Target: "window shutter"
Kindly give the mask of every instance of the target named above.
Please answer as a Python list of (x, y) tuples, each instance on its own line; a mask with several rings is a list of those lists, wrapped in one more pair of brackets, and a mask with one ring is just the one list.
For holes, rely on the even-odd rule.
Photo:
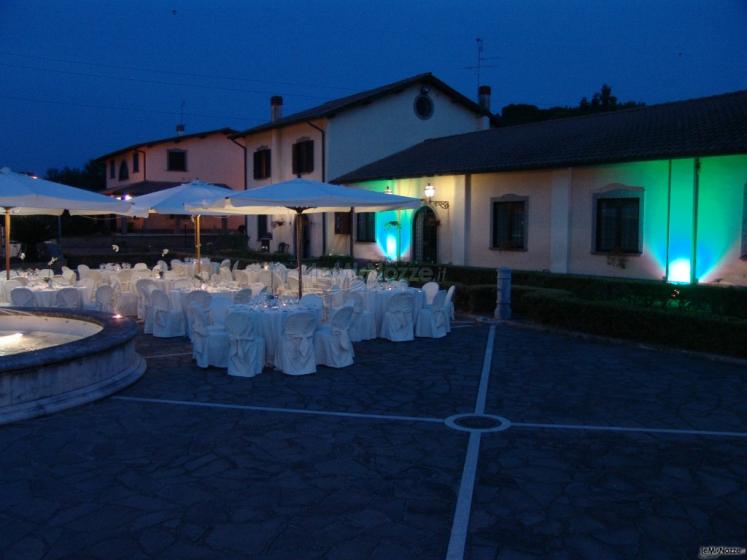
[(292, 172), (295, 176), (301, 173), (299, 168), (299, 164), (300, 144), (298, 143), (294, 143), (292, 149)]
[(349, 235), (351, 231), (351, 227), (350, 212), (335, 212), (335, 234)]

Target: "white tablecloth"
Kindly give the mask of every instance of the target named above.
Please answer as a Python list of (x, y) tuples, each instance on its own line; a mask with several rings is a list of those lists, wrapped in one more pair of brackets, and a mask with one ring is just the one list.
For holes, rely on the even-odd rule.
[[(387, 301), (394, 295), (402, 292), (403, 290), (399, 288), (376, 288), (363, 290), (359, 292), (363, 295), (367, 310), (374, 314), (377, 333), (379, 333)], [(413, 321), (416, 322), (418, 313), (423, 307), (425, 303), (425, 295), (422, 290), (415, 288), (405, 288), (405, 291), (410, 292), (414, 294), (414, 298)]]
[(292, 305), (284, 307), (272, 308), (259, 308), (246, 305), (232, 305), (226, 310), (229, 312), (237, 312), (246, 313), (250, 315), (257, 331), (265, 339), (265, 348), (266, 362), (272, 366), (274, 363), (275, 349), (276, 349), (283, 331), (284, 325), (288, 317), (295, 313), (302, 312), (310, 312), (317, 316), (317, 327), (321, 320), (321, 310), (317, 308), (309, 308), (297, 305)]
[[(56, 307), (56, 294), (63, 288), (51, 288), (28, 286), (34, 293), (38, 306), (43, 307)], [(91, 302), (91, 289), (86, 287), (78, 286), (76, 288), (81, 295), (82, 300), (84, 304)]]

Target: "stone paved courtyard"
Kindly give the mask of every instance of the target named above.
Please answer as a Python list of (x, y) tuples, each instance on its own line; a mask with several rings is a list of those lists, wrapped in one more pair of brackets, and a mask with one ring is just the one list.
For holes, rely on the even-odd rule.
[[(399, 559), (644, 558), (697, 558), (700, 545), (747, 545), (747, 367), (682, 354), (586, 340), (511, 326), (462, 321), (447, 339), (395, 344), (378, 340), (356, 345), (356, 365), (340, 371), (321, 367), (316, 375), (291, 379), (271, 370), (253, 379), (228, 378), (223, 370), (194, 368), (185, 339), (157, 340), (143, 335), (138, 345), (150, 368), (139, 382), (114, 397), (73, 410), (0, 428), (0, 559), (117, 558)], [(502, 418), (461, 421), (449, 417), (477, 412)]]

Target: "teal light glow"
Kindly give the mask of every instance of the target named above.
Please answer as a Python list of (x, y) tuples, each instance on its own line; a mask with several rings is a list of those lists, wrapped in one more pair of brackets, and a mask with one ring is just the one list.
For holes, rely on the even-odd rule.
[(674, 283), (690, 283), (691, 277), (691, 263), (689, 259), (683, 258), (670, 262), (668, 281)]
[[(381, 255), (390, 260), (398, 260), (398, 251), (400, 259), (405, 259), (409, 256), (412, 234), (412, 224), (413, 210), (402, 210), (400, 211), (391, 211), (377, 212), (375, 220), (375, 233), (376, 243)], [(392, 193), (398, 194), (396, 181), (384, 180), (361, 182), (360, 187), (373, 191), (385, 193), (388, 187), (392, 187)]]
[(412, 210), (402, 210), (398, 211), (386, 211), (377, 213), (375, 223), (377, 245), (385, 257), (392, 260), (398, 260), (398, 245), (399, 247), (399, 259), (405, 258), (409, 255), (412, 233)]

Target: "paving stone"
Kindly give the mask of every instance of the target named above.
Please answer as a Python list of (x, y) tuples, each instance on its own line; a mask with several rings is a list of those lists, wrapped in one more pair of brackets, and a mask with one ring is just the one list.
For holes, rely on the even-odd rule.
[[(261, 558), (265, 560), (350, 558), (431, 560), (445, 557), (468, 438), (442, 424), (154, 404), (111, 398), (50, 416), (0, 428), (0, 549), (3, 557), (85, 560), (89, 558)], [(466, 560), (695, 557), (700, 544), (740, 543), (747, 532), (747, 450), (744, 439), (513, 427), (504, 432), (483, 434), (465, 556)], [(741, 367), (674, 353), (597, 342), (498, 325), (487, 402), (488, 411), (514, 421), (747, 431), (747, 377)], [(269, 370), (252, 379), (231, 378), (218, 368), (197, 369), (189, 356), (151, 358), (146, 376), (118, 396), (326, 411), (439, 418), (474, 411), (488, 327), (468, 324), (441, 341), (420, 340), (404, 345), (377, 340), (356, 345), (356, 365), (342, 370), (320, 368), (316, 375), (294, 378)], [(186, 339), (161, 341), (142, 335), (136, 343), (145, 354), (186, 353), (189, 348)]]

